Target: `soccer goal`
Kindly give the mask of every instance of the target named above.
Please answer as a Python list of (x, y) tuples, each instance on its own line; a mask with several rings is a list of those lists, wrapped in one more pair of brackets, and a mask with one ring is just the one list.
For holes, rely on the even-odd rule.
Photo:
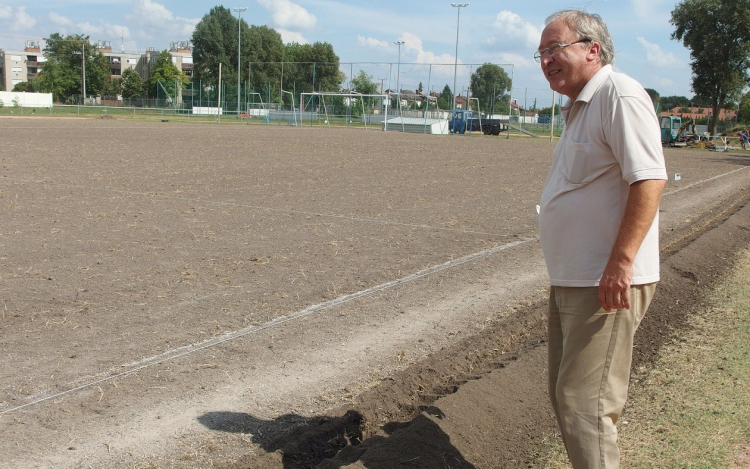
[(294, 100), (294, 95), (291, 91), (281, 90), (282, 95), (283, 94), (288, 94), (291, 96), (292, 102), (292, 114), (293, 118), (288, 121), (288, 125), (300, 126), (301, 124), (297, 117), (296, 106)]
[[(332, 120), (328, 112), (332, 101), (341, 100), (348, 107), (354, 106), (358, 102), (361, 107), (362, 116), (366, 115), (364, 102), (366, 98), (379, 98), (381, 101), (381, 107), (384, 112), (384, 122), (387, 122), (390, 96), (385, 94), (366, 94), (354, 93), (332, 92), (307, 92), (301, 94), (301, 113), (304, 112), (304, 108), (306, 104), (312, 106), (314, 110), (322, 106), (322, 112), (325, 116), (325, 123), (329, 128)], [(368, 119), (363, 119), (363, 123), (366, 129), (368, 126)], [(316, 97), (321, 104), (311, 104)], [(328, 99), (328, 104), (325, 100)]]
[[(247, 92), (248, 101), (246, 103), (246, 108), (245, 113), (252, 116), (258, 117), (262, 117), (267, 118), (269, 111), (267, 105), (263, 102), (262, 95), (256, 92)], [(255, 96), (257, 96), (260, 105), (259, 109), (257, 106), (259, 104), (255, 102)]]

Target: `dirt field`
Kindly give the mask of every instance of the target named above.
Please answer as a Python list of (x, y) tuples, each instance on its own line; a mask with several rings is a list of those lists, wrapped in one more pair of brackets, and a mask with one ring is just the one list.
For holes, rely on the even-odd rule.
[[(0, 228), (1, 346), (6, 355), (0, 366), (0, 451), (7, 467), (268, 468), (338, 467), (507, 468), (534, 466), (537, 445), (555, 432), (544, 392), (544, 303), (547, 279), (537, 237), (536, 206), (551, 158), (553, 143), (527, 138), (436, 136), (356, 130), (250, 126), (204, 126), (38, 117), (0, 120), (7, 143), (0, 148), (2, 217)], [(701, 292), (731, 267), (735, 250), (750, 243), (750, 154), (667, 149), (670, 183), (662, 203), (663, 282), (638, 336), (637, 365), (648, 364), (687, 313), (701, 305)]]

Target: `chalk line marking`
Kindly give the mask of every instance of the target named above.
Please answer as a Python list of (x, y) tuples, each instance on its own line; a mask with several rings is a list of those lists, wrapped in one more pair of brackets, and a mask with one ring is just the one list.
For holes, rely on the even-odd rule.
[(121, 366), (129, 369), (118, 373), (106, 374), (101, 377), (55, 394), (39, 398), (27, 403), (5, 410), (0, 411), (0, 416), (9, 414), (39, 404), (68, 395), (105, 382), (133, 374), (141, 370), (186, 356), (242, 337), (276, 327), (379, 292), (406, 284), (426, 276), (436, 273), (538, 240), (538, 237), (530, 237), (490, 248), (420, 270), (404, 277), (375, 286), (350, 294), (344, 295), (324, 303), (316, 304), (288, 315), (275, 318), (259, 326), (253, 325), (209, 339), (170, 350), (161, 354), (146, 358), (133, 363)]
[(737, 172), (742, 171), (748, 169), (748, 167), (743, 167), (721, 174), (714, 176), (710, 178), (698, 181), (671, 191), (666, 192), (662, 195), (666, 196), (671, 195), (701, 184), (733, 174)]

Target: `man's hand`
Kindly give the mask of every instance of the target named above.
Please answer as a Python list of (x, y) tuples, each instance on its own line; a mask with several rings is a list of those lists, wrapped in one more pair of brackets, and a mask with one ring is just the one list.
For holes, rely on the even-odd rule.
[(605, 269), (599, 284), (599, 300), (602, 307), (605, 311), (609, 312), (614, 309), (630, 309), (630, 289), (633, 270), (631, 264), (619, 262), (614, 262), (612, 258)]

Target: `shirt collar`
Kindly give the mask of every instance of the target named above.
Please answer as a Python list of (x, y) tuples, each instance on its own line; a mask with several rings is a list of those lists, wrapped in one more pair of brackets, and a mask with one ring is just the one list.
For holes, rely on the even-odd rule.
[(577, 98), (576, 101), (589, 102), (596, 91), (601, 85), (612, 73), (612, 66), (608, 64), (602, 67), (586, 84)]
[(608, 64), (603, 66), (594, 74), (581, 91), (575, 101), (568, 99), (563, 106), (562, 111), (566, 114), (572, 107), (575, 102), (583, 102), (588, 103), (599, 88), (613, 72), (611, 64)]

